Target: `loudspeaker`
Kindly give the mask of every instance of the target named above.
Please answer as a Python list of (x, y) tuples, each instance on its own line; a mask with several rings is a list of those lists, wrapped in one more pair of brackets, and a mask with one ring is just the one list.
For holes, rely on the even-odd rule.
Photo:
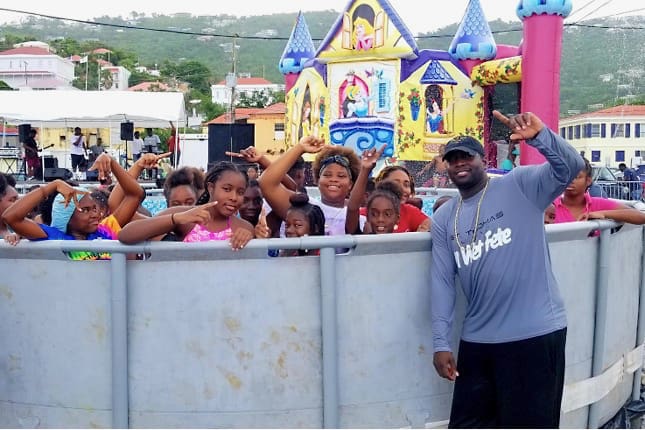
[(68, 169), (64, 168), (44, 168), (44, 180), (48, 182), (58, 179), (67, 180), (72, 178), (73, 176), (72, 172)]
[(126, 141), (133, 141), (134, 137), (133, 135), (134, 131), (134, 123), (130, 122), (124, 122), (120, 124), (120, 139)]
[(98, 170), (91, 170), (86, 171), (86, 180), (89, 181), (98, 181), (98, 177), (99, 173)]
[(48, 155), (50, 156), (42, 156), (41, 158), (45, 169), (50, 168), (57, 168), (58, 166), (58, 159), (54, 156)]
[(26, 140), (29, 136), (29, 133), (31, 129), (31, 125), (29, 124), (21, 124), (18, 126), (19, 138), (19, 142), (22, 143), (26, 142)]
[[(237, 152), (250, 146), (254, 146), (254, 124), (209, 124), (208, 129), (208, 165), (218, 161), (229, 161), (232, 159), (224, 153), (227, 151)], [(241, 164), (246, 163), (244, 159), (234, 157), (233, 162), (237, 164)]]

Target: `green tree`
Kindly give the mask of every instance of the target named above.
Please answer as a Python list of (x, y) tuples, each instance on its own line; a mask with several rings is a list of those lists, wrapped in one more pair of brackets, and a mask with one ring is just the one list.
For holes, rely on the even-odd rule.
[(241, 107), (262, 108), (266, 107), (272, 104), (279, 102), (284, 102), (285, 98), (284, 91), (263, 91), (259, 92), (253, 92), (249, 97), (244, 93), (239, 94), (237, 106)]
[(0, 40), (0, 50), (4, 51), (5, 50), (12, 49), (14, 46), (16, 44), (32, 40), (38, 40), (38, 37), (34, 35), (19, 35), (6, 33)]
[(175, 86), (180, 82), (187, 82), (194, 89), (203, 93), (210, 93), (210, 83), (211, 73), (207, 66), (196, 60), (189, 60), (178, 63), (173, 63), (167, 60), (163, 63), (160, 71), (162, 76), (166, 77)]
[(64, 58), (68, 58), (76, 54), (80, 54), (81, 50), (79, 42), (74, 39), (68, 38), (66, 38), (55, 40), (50, 43), (50, 46), (55, 50), (56, 54)]

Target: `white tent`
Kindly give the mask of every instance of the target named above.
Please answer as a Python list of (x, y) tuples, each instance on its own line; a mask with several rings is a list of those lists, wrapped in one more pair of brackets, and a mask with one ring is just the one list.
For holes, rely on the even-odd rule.
[[(118, 140), (120, 124), (127, 121), (134, 123), (135, 127), (167, 128), (171, 120), (177, 128), (186, 122), (186, 116), (183, 94), (178, 92), (141, 92), (119, 91), (49, 91), (0, 91), (0, 121), (15, 125), (28, 123), (37, 128), (111, 128), (109, 145), (111, 146), (114, 136)], [(54, 150), (48, 152), (58, 158), (60, 167), (69, 167), (70, 160), (67, 147), (64, 151)], [(121, 149), (111, 155), (121, 157)], [(124, 154), (128, 152), (126, 143)]]
[(141, 92), (119, 91), (0, 91), (0, 116), (5, 122), (14, 124), (31, 123), (38, 127), (54, 128), (73, 127), (78, 126), (84, 128), (117, 127), (121, 122), (129, 121), (134, 122), (135, 127), (168, 127), (170, 121), (180, 124), (184, 123), (186, 118), (183, 94), (178, 92)]

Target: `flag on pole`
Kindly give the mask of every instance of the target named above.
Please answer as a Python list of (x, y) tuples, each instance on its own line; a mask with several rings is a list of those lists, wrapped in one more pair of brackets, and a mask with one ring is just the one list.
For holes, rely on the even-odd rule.
[(80, 59), (80, 64), (83, 64), (88, 62), (88, 56), (85, 56)]

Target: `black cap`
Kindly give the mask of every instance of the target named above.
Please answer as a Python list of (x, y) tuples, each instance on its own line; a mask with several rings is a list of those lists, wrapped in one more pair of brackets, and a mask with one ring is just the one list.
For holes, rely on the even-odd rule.
[(448, 154), (453, 151), (460, 151), (465, 152), (473, 156), (479, 154), (483, 159), (484, 155), (484, 150), (482, 144), (476, 139), (470, 136), (459, 136), (452, 139), (446, 144), (444, 154), (442, 159), (445, 160)]

